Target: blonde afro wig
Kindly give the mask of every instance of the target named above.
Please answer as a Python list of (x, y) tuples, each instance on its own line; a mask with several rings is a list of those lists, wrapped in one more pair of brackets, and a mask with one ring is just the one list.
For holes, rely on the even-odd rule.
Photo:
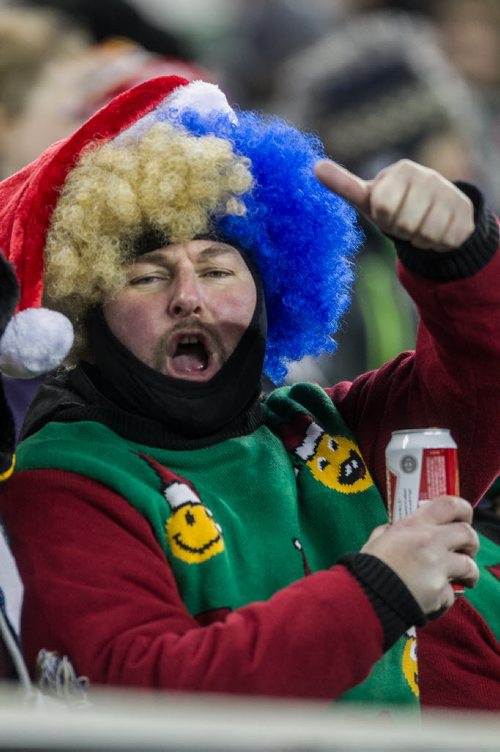
[(152, 231), (165, 239), (165, 243), (186, 241), (210, 233), (213, 217), (244, 215), (245, 207), (239, 197), (253, 186), (248, 158), (235, 155), (229, 141), (212, 135), (196, 136), (164, 122), (156, 124), (139, 139), (130, 136), (117, 143), (112, 141), (88, 147), (66, 180), (51, 219), (45, 250), (45, 303), (66, 315), (75, 325), (76, 358), (80, 356), (84, 342), (83, 322), (89, 309), (115, 293), (125, 285), (127, 264), (133, 260), (135, 242), (146, 232)]

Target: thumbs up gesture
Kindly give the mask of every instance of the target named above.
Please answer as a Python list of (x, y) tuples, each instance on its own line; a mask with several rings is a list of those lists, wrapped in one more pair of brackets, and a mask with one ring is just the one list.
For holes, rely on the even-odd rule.
[(371, 180), (364, 180), (330, 160), (320, 160), (315, 167), (316, 177), (329, 189), (347, 200), (376, 224), (383, 232), (402, 240), (408, 240), (414, 247), (444, 252), (458, 248), (474, 232), (474, 208), (470, 199), (454, 185), (437, 172), (409, 160), (403, 159), (383, 169)]

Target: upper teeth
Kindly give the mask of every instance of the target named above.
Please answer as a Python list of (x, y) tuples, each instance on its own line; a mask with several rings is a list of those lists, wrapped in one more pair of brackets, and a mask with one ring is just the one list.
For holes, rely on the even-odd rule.
[(197, 337), (195, 336), (189, 335), (185, 335), (187, 336), (182, 337), (180, 341), (181, 344), (194, 344), (198, 342), (199, 341)]

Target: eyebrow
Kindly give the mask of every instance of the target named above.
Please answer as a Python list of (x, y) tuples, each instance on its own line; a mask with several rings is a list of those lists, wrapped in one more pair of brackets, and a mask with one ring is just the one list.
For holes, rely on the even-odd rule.
[[(240, 255), (237, 249), (225, 244), (214, 244), (202, 250), (198, 257), (201, 260), (207, 260), (222, 255), (227, 255), (229, 254), (239, 256)], [(142, 255), (136, 258), (133, 263), (146, 263), (155, 264), (166, 267), (170, 266), (168, 258), (161, 249), (159, 249)]]

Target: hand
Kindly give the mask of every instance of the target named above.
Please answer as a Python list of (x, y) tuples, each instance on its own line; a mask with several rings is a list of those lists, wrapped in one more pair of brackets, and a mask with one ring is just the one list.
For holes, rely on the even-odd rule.
[(324, 185), (347, 200), (370, 219), (384, 232), (402, 240), (407, 240), (419, 248), (446, 251), (458, 248), (474, 232), (474, 209), (471, 200), (460, 190), (437, 172), (408, 160), (403, 159), (380, 171), (373, 180), (366, 181), (351, 173), (346, 169), (329, 160), (320, 160), (315, 167), (315, 174)]
[(467, 587), (474, 587), (480, 574), (472, 557), (477, 553), (479, 544), (477, 535), (470, 524), (472, 520), (472, 507), (466, 500), (452, 496), (441, 496), (423, 505), (412, 515), (391, 525), (383, 526), (375, 529), (361, 551), (377, 557), (389, 566), (400, 578), (412, 593), (426, 616), (447, 610), (454, 602), (454, 592), (449, 582), (455, 581)]

